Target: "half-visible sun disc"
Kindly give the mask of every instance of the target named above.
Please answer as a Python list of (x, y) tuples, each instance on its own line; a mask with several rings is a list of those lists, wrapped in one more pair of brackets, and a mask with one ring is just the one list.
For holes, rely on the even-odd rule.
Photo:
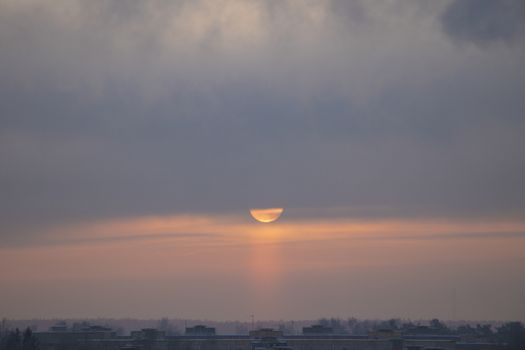
[(284, 210), (284, 208), (254, 208), (249, 210), (253, 218), (258, 221), (264, 223), (270, 223), (276, 221), (282, 214)]

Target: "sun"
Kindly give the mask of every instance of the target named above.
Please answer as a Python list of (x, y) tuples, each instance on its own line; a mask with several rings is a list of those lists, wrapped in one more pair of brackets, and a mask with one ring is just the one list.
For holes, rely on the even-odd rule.
[(251, 210), (250, 208), (250, 213), (254, 219), (260, 222), (265, 223), (270, 223), (275, 221), (281, 216), (284, 211), (284, 208), (252, 208)]

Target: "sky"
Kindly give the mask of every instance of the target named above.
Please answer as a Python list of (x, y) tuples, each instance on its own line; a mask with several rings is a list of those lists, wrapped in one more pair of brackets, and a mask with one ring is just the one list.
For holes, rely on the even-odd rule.
[[(223, 320), (278, 319), (309, 319), (325, 316), (369, 318), (426, 318), (486, 320), (525, 320), (525, 154), (525, 4), (520, 0), (397, 0), (381, 1), (309, 0), (231, 0), (155, 1), (0, 0), (0, 316), (12, 318), (49, 317), (167, 317)], [(270, 225), (255, 222), (248, 212), (253, 208), (286, 208), (281, 218)]]

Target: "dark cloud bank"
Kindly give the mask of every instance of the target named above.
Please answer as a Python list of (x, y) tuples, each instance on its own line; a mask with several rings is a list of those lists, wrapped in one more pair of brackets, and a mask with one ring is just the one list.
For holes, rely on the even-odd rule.
[(471, 42), (482, 45), (501, 41), (509, 44), (518, 41), (523, 41), (525, 34), (525, 2), (518, 0), (504, 0), (500, 1), (480, 0), (456, 0), (451, 3), (443, 14), (442, 19), (444, 31), (453, 38), (462, 41)]
[[(238, 14), (221, 22), (197, 2), (175, 6), (159, 3), (154, 6), (71, 3), (50, 7), (6, 2), (0, 6), (0, 137), (1, 185), (0, 218), (5, 232), (18, 225), (93, 218), (166, 213), (236, 211), (253, 206), (320, 207), (340, 206), (389, 207), (404, 215), (465, 215), (522, 216), (525, 212), (525, 149), (523, 37), (524, 7), (520, 1), (455, 1), (446, 6), (422, 6), (415, 15), (405, 6), (365, 4), (349, 8), (337, 3), (317, 9), (287, 7), (284, 16), (258, 3), (256, 19), (246, 24)], [(480, 44), (499, 40), (513, 45), (463, 47), (458, 41)], [(211, 24), (201, 31), (200, 22)]]

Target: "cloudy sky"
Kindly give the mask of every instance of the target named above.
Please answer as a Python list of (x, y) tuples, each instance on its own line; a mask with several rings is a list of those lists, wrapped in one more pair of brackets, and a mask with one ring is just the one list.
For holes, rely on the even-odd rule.
[[(1, 281), (0, 314), (9, 317), (199, 317), (217, 319), (248, 319), (251, 312), (265, 319), (315, 318), (323, 315), (366, 317), (436, 317), (448, 319), (525, 319), (525, 183), (525, 5), (521, 0), (357, 1), (334, 0), (62, 1), (0, 0), (0, 271)], [(249, 217), (249, 207), (285, 207), (284, 217), (274, 224), (258, 224)]]

